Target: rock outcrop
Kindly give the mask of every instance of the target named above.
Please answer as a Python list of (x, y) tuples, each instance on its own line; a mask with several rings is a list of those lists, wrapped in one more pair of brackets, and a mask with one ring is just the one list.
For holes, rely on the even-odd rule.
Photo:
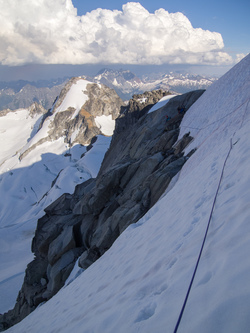
[[(35, 309), (39, 304), (51, 298), (63, 286), (77, 259), (80, 266), (85, 269), (105, 253), (127, 226), (138, 221), (157, 201), (165, 191), (173, 177), (180, 171), (188, 156), (184, 156), (183, 150), (192, 139), (188, 132), (178, 143), (179, 128), (183, 115), (177, 112), (178, 106), (185, 106), (186, 111), (204, 91), (194, 91), (171, 99), (166, 106), (151, 113), (147, 113), (148, 109), (145, 105), (140, 110), (140, 104), (132, 100), (117, 120), (117, 126), (109, 149), (105, 157), (100, 171), (96, 179), (91, 179), (77, 186), (73, 195), (65, 194), (60, 197), (45, 210), (46, 215), (39, 219), (35, 235), (32, 244), (32, 248), (35, 258), (27, 267), (24, 282), (14, 309), (3, 315), (0, 321), (5, 328), (9, 327), (22, 319)], [(156, 93), (152, 93), (152, 103), (161, 97), (164, 92)], [(166, 114), (171, 116), (171, 120), (166, 122)], [(147, 94), (139, 98), (147, 98)]]

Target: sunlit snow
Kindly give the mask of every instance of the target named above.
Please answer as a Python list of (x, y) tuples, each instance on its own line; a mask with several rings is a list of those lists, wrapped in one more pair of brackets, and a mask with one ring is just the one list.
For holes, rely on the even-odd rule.
[(162, 97), (149, 111), (148, 113), (154, 112), (155, 111), (166, 105), (170, 99), (176, 96), (177, 95), (169, 95)]
[(83, 79), (79, 79), (76, 83), (72, 84), (72, 85), (66, 96), (61, 104), (55, 111), (55, 113), (66, 110), (70, 107), (75, 108), (75, 112), (72, 117), (73, 118), (78, 114), (81, 108), (85, 103), (88, 99), (88, 95), (85, 93), (87, 85), (87, 84), (91, 83), (88, 81)]
[(30, 138), (33, 130), (37, 130), (41, 120), (42, 116), (38, 114), (33, 117), (29, 116), (29, 111), (26, 109), (20, 109), (14, 112), (10, 112), (6, 115), (0, 118), (0, 138), (1, 146), (0, 165), (8, 158), (16, 154)]
[(104, 135), (111, 136), (112, 136), (114, 131), (115, 125), (115, 120), (112, 119), (112, 115), (108, 115), (108, 116), (103, 115), (101, 116), (96, 116), (95, 118), (95, 122), (97, 126), (101, 131)]

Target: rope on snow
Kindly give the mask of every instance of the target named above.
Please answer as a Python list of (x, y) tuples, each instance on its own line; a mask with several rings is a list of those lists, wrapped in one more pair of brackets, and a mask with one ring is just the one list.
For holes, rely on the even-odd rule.
[(178, 318), (177, 323), (174, 330), (174, 333), (176, 333), (180, 324), (185, 308), (193, 283), (198, 267), (206, 240), (209, 228), (213, 213), (215, 205), (215, 204), (219, 190), (223, 176), (225, 167), (227, 161), (233, 146), (232, 143), (232, 137), (230, 140), (230, 147), (226, 157), (223, 165), (221, 174), (217, 188), (213, 202), (212, 207), (208, 221), (208, 222), (205, 234), (203, 240), (199, 255), (197, 260), (193, 274), (191, 280), (181, 311)]
[[(174, 333), (177, 333), (186, 305), (193, 283), (199, 264), (203, 250), (206, 240), (213, 213), (215, 206), (215, 204), (221, 184), (224, 172), (225, 167), (231, 151), (233, 147), (233, 141), (232, 143), (233, 138), (236, 133), (236, 131), (235, 131), (230, 140), (230, 146), (228, 152), (224, 161), (219, 181), (213, 202), (208, 221), (206, 230), (201, 247), (198, 258), (196, 262), (195, 268), (189, 285), (188, 290), (185, 297), (184, 302), (177, 321), (174, 331)], [(249, 103), (249, 99), (248, 99), (232, 112), (229, 114), (231, 114), (236, 111), (243, 105), (246, 103), (246, 106), (239, 129), (243, 126), (243, 124), (247, 110), (248, 105)], [(203, 128), (200, 129), (203, 129), (211, 125), (211, 123)], [(219, 119), (220, 120), (224, 118), (226, 117)]]

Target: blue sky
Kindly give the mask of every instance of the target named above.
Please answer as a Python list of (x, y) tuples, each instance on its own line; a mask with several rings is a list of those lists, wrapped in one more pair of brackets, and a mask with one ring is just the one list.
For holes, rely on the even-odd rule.
[(250, 50), (250, 22), (249, 18), (250, 8), (249, 1), (243, 0), (236, 1), (228, 0), (193, 1), (179, 0), (172, 1), (154, 0), (142, 0), (138, 2), (115, 1), (54, 0), (55, 1), (42, 0), (38, 3), (27, 0), (13, 0), (9, 2), (0, 0), (0, 80), (26, 79), (33, 80), (86, 74), (94, 75), (103, 67), (132, 69), (137, 75), (149, 71), (163, 71), (175, 69), (207, 74), (223, 74)]

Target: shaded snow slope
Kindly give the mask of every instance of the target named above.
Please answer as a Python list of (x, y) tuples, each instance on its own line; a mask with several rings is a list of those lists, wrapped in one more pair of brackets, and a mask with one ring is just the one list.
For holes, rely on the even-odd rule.
[[(97, 140), (88, 152), (85, 146), (78, 144), (68, 144), (64, 136), (50, 138), (49, 133), (55, 115), (70, 107), (74, 108), (72, 117), (77, 117), (81, 107), (89, 99), (84, 92), (89, 81), (79, 79), (76, 83), (72, 85), (59, 106), (51, 116), (46, 118), (41, 129), (37, 132), (42, 116), (38, 115), (30, 116), (29, 111), (25, 109), (10, 113), (0, 118), (1, 159), (0, 168), (0, 258), (1, 265), (0, 276), (0, 313), (7, 311), (14, 306), (17, 295), (22, 283), (26, 266), (33, 258), (30, 248), (36, 225), (37, 219), (44, 215), (43, 209), (49, 205), (64, 193), (73, 193), (76, 185), (92, 177), (96, 177), (105, 154), (110, 144), (111, 138), (98, 135)], [(100, 120), (99, 123), (103, 133), (108, 136), (112, 135), (114, 122), (109, 116), (107, 121)], [(71, 134), (76, 136), (77, 128)]]
[[(26, 266), (33, 258), (31, 251), (31, 241), (34, 235), (37, 219), (44, 215), (43, 209), (64, 193), (73, 193), (76, 185), (92, 177), (96, 177), (105, 153), (110, 145), (111, 138), (107, 137), (99, 136), (93, 147), (90, 151), (86, 152), (86, 148), (79, 145), (74, 146), (70, 149), (66, 147), (64, 141), (60, 140), (40, 145), (19, 163), (19, 167), (4, 173), (0, 175), (0, 193), (1, 197), (0, 206), (0, 260), (1, 264), (0, 277), (0, 313), (6, 311), (14, 306), (17, 295), (23, 281), (24, 273)], [(85, 154), (81, 159), (81, 156), (84, 152)]]
[(49, 301), (38, 308), (20, 323), (8, 330), (8, 332), (85, 332), (129, 333), (138, 332), (173, 332), (191, 279), (201, 246), (213, 204), (226, 157), (230, 151), (215, 204), (207, 239), (191, 292), (178, 331), (184, 333), (249, 332), (250, 322), (249, 316), (250, 300), (250, 264), (248, 256), (250, 249), (250, 194), (249, 153), (250, 145), (249, 134), (250, 130), (249, 83), (250, 56), (248, 56), (208, 89), (196, 103), (187, 112), (183, 120), (180, 137), (189, 130), (194, 139), (187, 150), (198, 148), (186, 163), (180, 173), (175, 179), (172, 187), (144, 217), (137, 223), (128, 227), (109, 250), (97, 261)]

